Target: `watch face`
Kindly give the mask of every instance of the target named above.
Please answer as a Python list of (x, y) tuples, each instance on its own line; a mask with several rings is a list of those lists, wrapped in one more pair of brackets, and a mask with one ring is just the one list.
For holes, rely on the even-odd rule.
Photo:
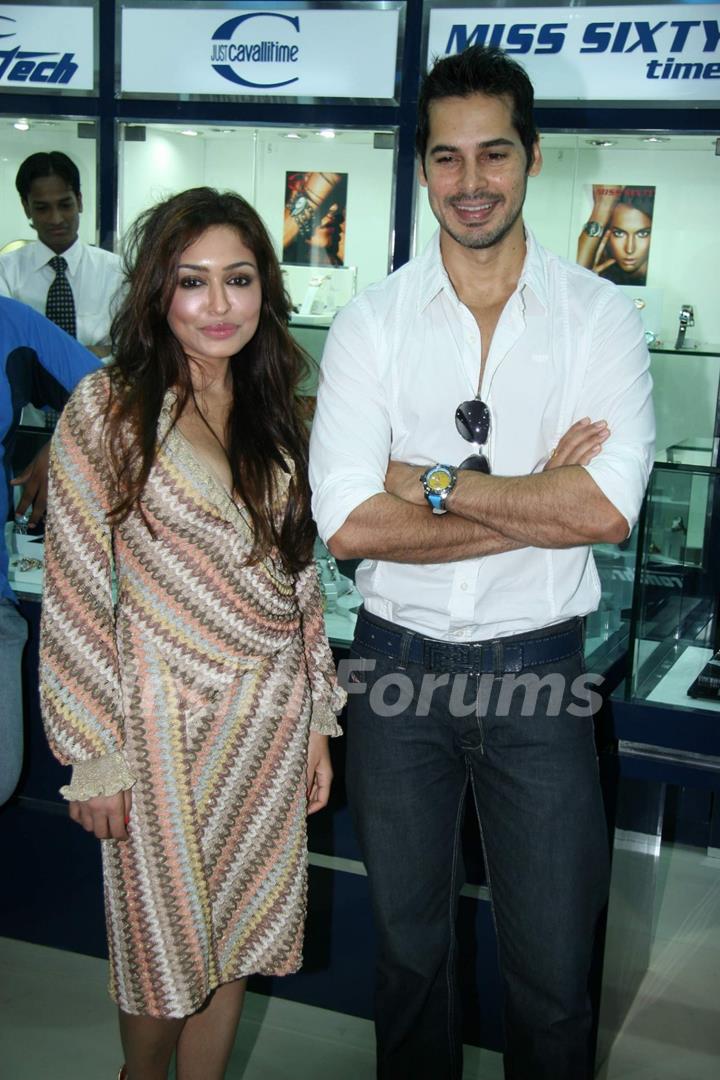
[(591, 237), (597, 237), (603, 232), (603, 228), (598, 221), (590, 220), (583, 227), (586, 234)]
[(427, 485), (431, 490), (436, 491), (443, 490), (450, 485), (451, 477), (448, 471), (443, 468), (436, 468), (427, 478)]

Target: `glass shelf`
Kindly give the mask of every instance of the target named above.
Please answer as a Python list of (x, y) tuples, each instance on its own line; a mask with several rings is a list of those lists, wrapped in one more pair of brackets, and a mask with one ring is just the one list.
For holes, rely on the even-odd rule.
[(713, 462), (717, 460), (717, 439), (692, 439), (667, 449), (672, 460), (657, 463), (653, 471), (639, 531), (638, 560), (630, 638), (630, 666), (625, 691), (626, 700), (663, 704), (676, 708), (720, 711), (720, 696), (712, 687), (713, 668), (707, 666), (720, 646), (718, 638), (718, 599), (720, 595), (720, 562), (717, 558), (717, 539), (720, 526), (720, 472)]

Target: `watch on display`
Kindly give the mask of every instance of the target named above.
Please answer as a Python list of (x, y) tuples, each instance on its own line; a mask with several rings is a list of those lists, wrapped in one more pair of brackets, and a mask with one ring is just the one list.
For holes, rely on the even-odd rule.
[(419, 478), (423, 485), (425, 496), (434, 513), (439, 514), (446, 513), (445, 501), (456, 485), (457, 479), (457, 469), (452, 466), (441, 464), (437, 464), (427, 469)]
[(597, 237), (601, 235), (603, 231), (603, 226), (598, 222), (594, 220), (589, 220), (583, 225), (583, 230), (589, 237)]

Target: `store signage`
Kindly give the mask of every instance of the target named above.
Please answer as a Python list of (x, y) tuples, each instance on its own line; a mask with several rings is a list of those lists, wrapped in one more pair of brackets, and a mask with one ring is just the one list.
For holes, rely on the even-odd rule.
[(92, 91), (94, 87), (93, 29), (93, 8), (87, 7), (1, 4), (0, 9), (0, 88), (21, 92), (32, 90), (47, 91), (52, 88)]
[(542, 8), (444, 8), (431, 11), (428, 45), (428, 67), (436, 57), (458, 53), (472, 44), (496, 45), (522, 62), (533, 82), (537, 100), (574, 101), (717, 101), (720, 97), (720, 9), (717, 4), (671, 4), (657, 5)]
[(214, 95), (221, 94), (394, 99), (399, 9), (309, 9), (283, 5), (228, 15), (228, 9), (124, 8), (122, 14), (121, 89), (124, 93)]
[[(253, 41), (255, 27), (247, 25), (250, 21), (260, 19), (266, 24), (270, 20), (281, 20), (282, 26), (272, 23), (271, 33), (277, 34), (289, 27), (296, 35), (300, 35), (300, 18), (281, 12), (249, 12), (226, 21), (213, 33), (211, 55), (212, 65), (215, 71), (224, 78), (245, 87), (256, 89), (277, 89), (298, 82), (297, 67), (300, 57), (300, 45), (280, 42), (274, 38)], [(255, 80), (261, 77), (267, 63), (277, 68), (286, 67), (289, 77), (273, 82), (259, 82), (247, 77), (250, 73)]]

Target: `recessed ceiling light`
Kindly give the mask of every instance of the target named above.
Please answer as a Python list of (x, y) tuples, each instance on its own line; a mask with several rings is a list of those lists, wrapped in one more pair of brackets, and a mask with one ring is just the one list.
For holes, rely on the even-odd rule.
[(609, 147), (615, 145), (615, 140), (597, 139), (589, 139), (591, 140), (586, 140), (588, 144), (593, 146), (600, 147)]
[(328, 139), (332, 139), (336, 137), (336, 132), (331, 129), (324, 129), (319, 131), (319, 135), (323, 137)]
[(21, 131), (28, 131), (30, 126), (26, 119), (20, 119), (13, 125), (16, 130)]
[(647, 136), (649, 137), (643, 137), (641, 141), (648, 143), (662, 143), (670, 141), (670, 137)]
[(298, 140), (306, 137), (305, 135), (295, 131), (291, 131), (284, 134), (285, 138)]
[(192, 137), (198, 136), (199, 132), (193, 129), (185, 129), (181, 130), (180, 134), (185, 136)]

